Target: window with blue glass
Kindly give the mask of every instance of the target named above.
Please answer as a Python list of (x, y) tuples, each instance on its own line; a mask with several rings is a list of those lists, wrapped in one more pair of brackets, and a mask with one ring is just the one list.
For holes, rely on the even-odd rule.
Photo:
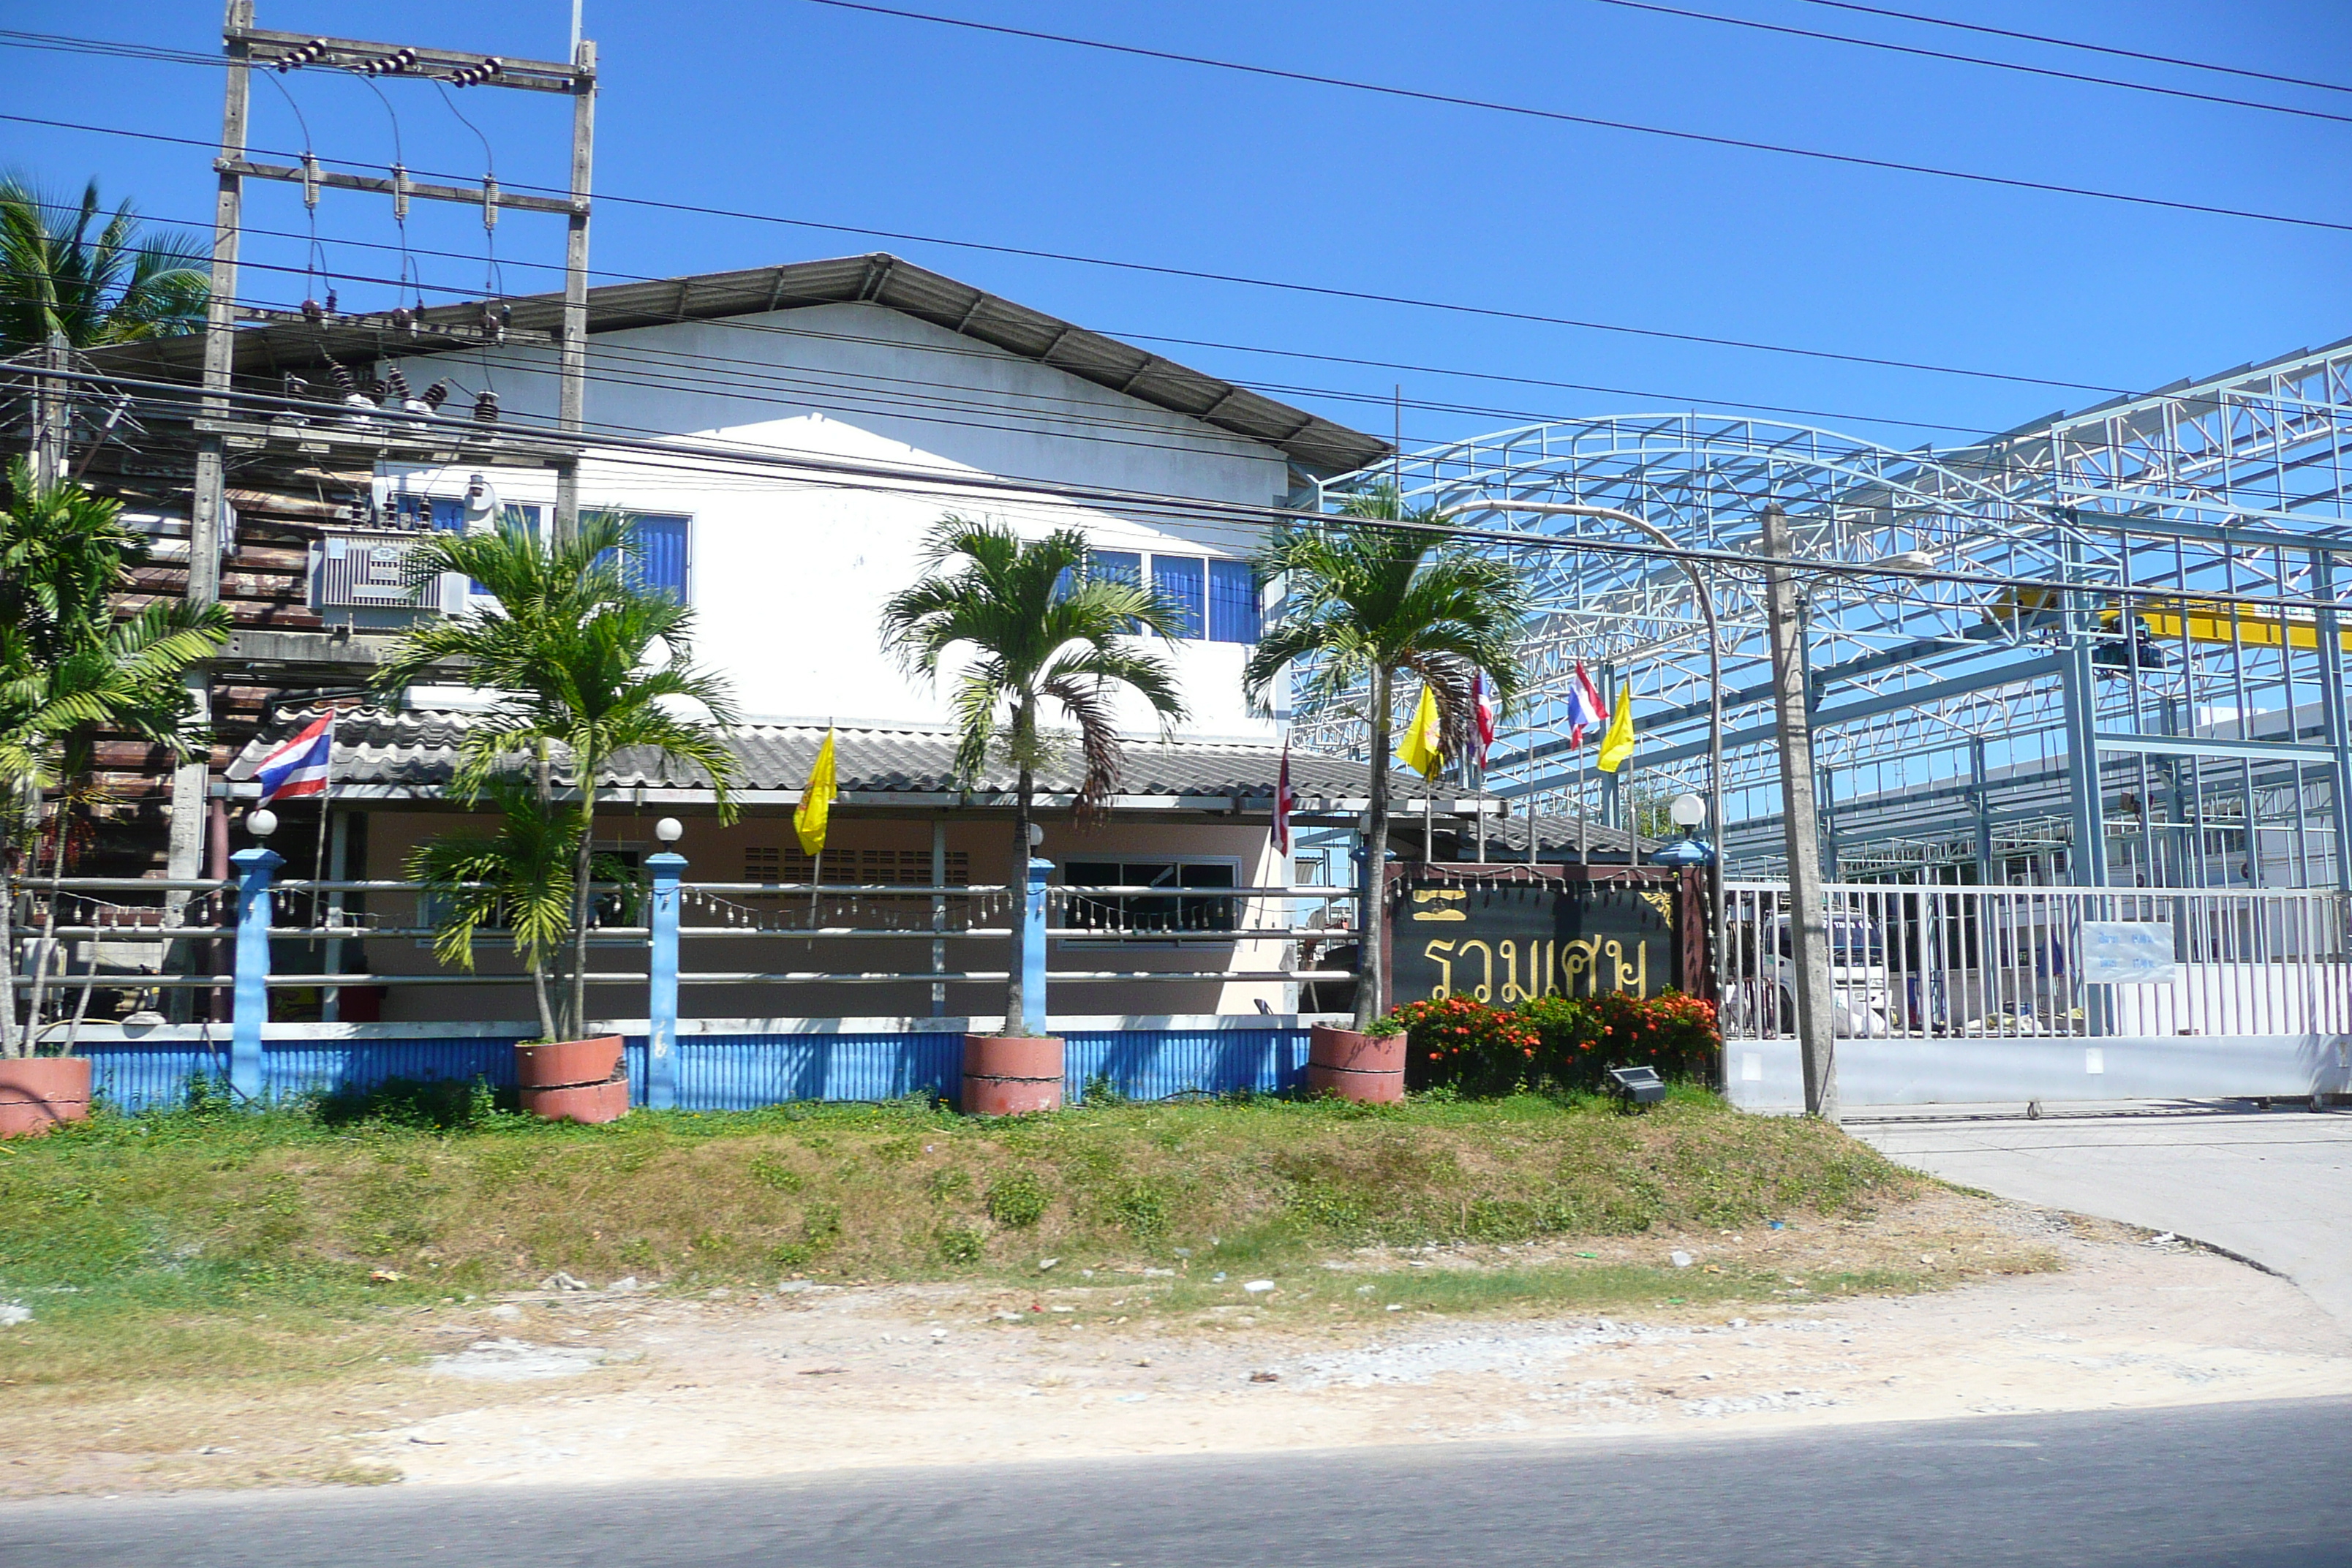
[(1254, 644), (1261, 637), (1260, 595), (1252, 566), (1246, 562), (1215, 560), (1209, 563), (1208, 602), (1208, 635), (1211, 641)]
[(688, 519), (682, 516), (638, 515), (629, 519), (628, 572), (633, 581), (643, 587), (664, 593), (678, 604), (686, 604), (688, 563)]
[(1136, 552), (1089, 551), (1087, 557), (1087, 574), (1096, 580), (1121, 582), (1139, 586), (1142, 584), (1141, 555)]
[(1198, 558), (1153, 555), (1152, 560), (1152, 584), (1155, 592), (1175, 608), (1177, 624), (1173, 636), (1186, 639), (1199, 639), (1202, 635), (1205, 617), (1204, 562)]

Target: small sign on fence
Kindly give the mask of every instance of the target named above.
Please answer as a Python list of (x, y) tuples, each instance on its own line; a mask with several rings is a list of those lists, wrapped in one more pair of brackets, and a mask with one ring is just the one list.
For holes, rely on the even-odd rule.
[(2168, 921), (2083, 921), (2079, 947), (2079, 977), (2084, 982), (2095, 984), (2169, 984), (2179, 974), (2173, 928)]

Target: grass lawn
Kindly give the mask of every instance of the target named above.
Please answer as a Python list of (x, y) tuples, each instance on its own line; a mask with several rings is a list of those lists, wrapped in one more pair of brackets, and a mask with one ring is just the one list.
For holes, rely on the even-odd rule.
[[(194, 1378), (254, 1384), (318, 1378), (376, 1358), (413, 1355), (402, 1320), (446, 1301), (533, 1287), (560, 1270), (602, 1286), (623, 1275), (677, 1287), (773, 1286), (780, 1279), (1037, 1280), (1042, 1258), (1058, 1258), (1052, 1282), (1075, 1286), (1088, 1268), (1149, 1282), (1161, 1309), (1190, 1312), (1232, 1299), (1249, 1276), (1383, 1249), (1330, 1279), (1332, 1309), (1626, 1306), (1921, 1287), (1935, 1277), (1866, 1260), (1793, 1278), (1769, 1268), (1682, 1269), (1559, 1250), (1570, 1240), (1855, 1220), (1924, 1194), (1929, 1184), (1829, 1127), (1797, 1119), (1741, 1116), (1707, 1093), (1681, 1089), (1648, 1114), (1623, 1115), (1601, 1100), (1420, 1099), (1393, 1109), (1271, 1100), (1093, 1105), (1039, 1118), (980, 1122), (917, 1101), (870, 1106), (798, 1104), (744, 1113), (645, 1113), (597, 1129), (541, 1124), (456, 1095), (257, 1114), (222, 1110), (98, 1119), (44, 1139), (0, 1144), (0, 1297), (33, 1316), (0, 1331), (0, 1382), (21, 1387)], [(1539, 1264), (1405, 1270), (1389, 1249), (1435, 1243), (1516, 1244), (1547, 1242)]]

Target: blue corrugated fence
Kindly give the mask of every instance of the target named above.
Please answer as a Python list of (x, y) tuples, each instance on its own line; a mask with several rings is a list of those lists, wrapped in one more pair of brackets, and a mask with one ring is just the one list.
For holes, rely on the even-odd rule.
[[(679, 1109), (733, 1111), (793, 1101), (876, 1101), (923, 1091), (952, 1098), (960, 1079), (962, 1035), (944, 1028), (848, 1028), (833, 1032), (688, 1033), (678, 1040)], [(1303, 1081), (1307, 1047), (1307, 1027), (1288, 1019), (1249, 1019), (1250, 1027), (1223, 1027), (1214, 1020), (1164, 1020), (1148, 1027), (1078, 1027), (1066, 1030), (1066, 1092), (1076, 1102), (1097, 1082), (1135, 1100), (1247, 1090), (1276, 1093)], [(400, 1026), (270, 1026), (262, 1047), (262, 1094), (271, 1100), (364, 1089), (392, 1078), (513, 1085), (512, 1047), (523, 1033), (399, 1030)], [(117, 1110), (133, 1113), (184, 1103), (193, 1077), (226, 1075), (229, 1043), (226, 1027), (182, 1026), (145, 1030), (142, 1037), (86, 1039), (79, 1053), (92, 1060), (94, 1092)], [(644, 1104), (647, 1065), (646, 1038), (641, 1031), (624, 1034), (634, 1101)]]

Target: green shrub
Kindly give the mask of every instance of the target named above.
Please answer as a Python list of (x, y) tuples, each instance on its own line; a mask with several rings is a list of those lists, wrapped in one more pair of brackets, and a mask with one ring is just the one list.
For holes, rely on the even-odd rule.
[(1448, 1088), (1472, 1095), (1506, 1095), (1533, 1083), (1541, 1076), (1540, 1037), (1537, 1030), (1510, 1013), (1489, 1007), (1464, 996), (1409, 1003), (1388, 1014), (1383, 1033), (1403, 1032), (1408, 1036), (1407, 1082), (1414, 1089)]
[(1714, 1007), (1705, 1000), (1669, 990), (1646, 999), (1623, 993), (1603, 993), (1590, 998), (1545, 997), (1521, 1005), (1517, 1014), (1539, 1032), (1546, 1077), (1559, 1088), (1574, 1090), (1597, 1089), (1609, 1068), (1650, 1066), (1668, 1079), (1706, 1082), (1713, 1079), (1721, 1050)]
[(1589, 997), (1543, 996), (1505, 1011), (1460, 996), (1407, 1004), (1381, 1019), (1376, 1033), (1408, 1035), (1407, 1081), (1416, 1091), (1491, 1098), (1537, 1087), (1580, 1092), (1599, 1089), (1608, 1068), (1650, 1066), (1670, 1079), (1708, 1082), (1719, 1059), (1720, 1041), (1712, 1004), (1669, 990), (1651, 998), (1610, 992)]
[(1031, 1227), (1043, 1218), (1049, 1203), (1049, 1193), (1036, 1175), (1029, 1171), (1016, 1171), (1000, 1178), (988, 1188), (985, 1205), (992, 1220), (1009, 1230)]

